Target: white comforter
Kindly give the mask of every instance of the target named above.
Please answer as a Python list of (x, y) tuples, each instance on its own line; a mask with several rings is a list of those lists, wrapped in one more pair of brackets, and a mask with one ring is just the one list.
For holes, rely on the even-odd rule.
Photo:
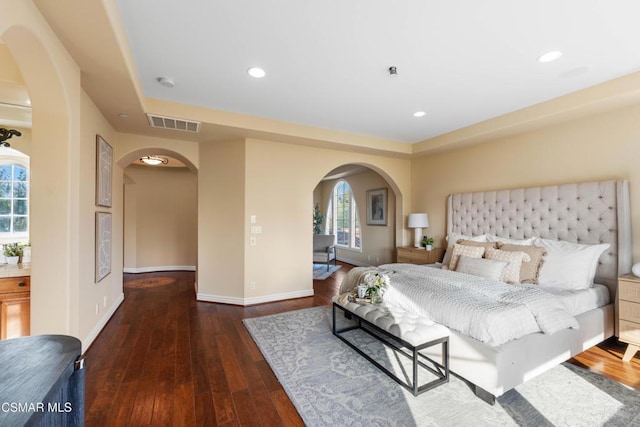
[(510, 285), (497, 281), (446, 270), (406, 264), (389, 264), (378, 267), (390, 276), (390, 285), (384, 296), (385, 303), (401, 307), (490, 345), (496, 346), (532, 333), (541, 331), (550, 334), (566, 328), (579, 328), (578, 322), (564, 307), (562, 303), (552, 295), (535, 287)]

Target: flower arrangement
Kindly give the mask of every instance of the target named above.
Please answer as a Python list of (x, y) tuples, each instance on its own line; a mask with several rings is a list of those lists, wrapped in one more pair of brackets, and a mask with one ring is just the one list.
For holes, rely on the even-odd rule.
[(382, 296), (388, 287), (390, 281), (389, 276), (383, 273), (377, 272), (371, 272), (366, 274), (364, 278), (364, 282), (367, 286), (367, 293), (371, 298), (373, 303), (374, 298), (376, 300), (380, 300)]

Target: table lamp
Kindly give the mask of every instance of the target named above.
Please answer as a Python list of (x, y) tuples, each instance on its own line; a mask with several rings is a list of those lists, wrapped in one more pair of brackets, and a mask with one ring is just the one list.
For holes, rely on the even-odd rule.
[(422, 232), (422, 228), (428, 228), (429, 225), (427, 213), (410, 213), (408, 219), (408, 228), (414, 228), (414, 247), (419, 248), (421, 247)]

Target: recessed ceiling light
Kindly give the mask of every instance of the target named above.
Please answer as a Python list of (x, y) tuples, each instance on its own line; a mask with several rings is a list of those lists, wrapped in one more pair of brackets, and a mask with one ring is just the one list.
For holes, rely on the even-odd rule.
[(412, 116), (417, 117), (424, 117), (426, 114), (426, 112), (422, 111), (418, 111), (412, 114), (414, 115)]
[(162, 164), (166, 164), (168, 163), (168, 159), (160, 156), (154, 155), (150, 155), (148, 156), (144, 156), (140, 158), (140, 161), (148, 165), (156, 166)]
[(546, 53), (545, 53), (538, 58), (538, 61), (542, 63), (546, 63), (554, 61), (560, 58), (563, 54), (561, 51), (550, 51)]
[(265, 76), (266, 74), (265, 70), (261, 68), (257, 67), (251, 67), (253, 68), (249, 68), (247, 71), (249, 75), (255, 78), (261, 78)]
[(171, 79), (166, 77), (160, 77), (158, 78), (157, 79), (158, 83), (168, 88), (172, 88), (175, 86), (175, 82)]
[(119, 116), (119, 117), (124, 119), (127, 118), (128, 118), (128, 114), (124, 113), (120, 113)]

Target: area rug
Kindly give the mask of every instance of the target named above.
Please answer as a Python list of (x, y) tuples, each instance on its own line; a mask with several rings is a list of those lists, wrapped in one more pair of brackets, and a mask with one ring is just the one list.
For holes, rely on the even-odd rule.
[(332, 275), (336, 271), (342, 267), (339, 265), (331, 265), (327, 272), (327, 264), (313, 264), (313, 280), (324, 280)]
[[(554, 426), (617, 426), (640, 425), (640, 393), (608, 379), (569, 364), (560, 365), (501, 396), (493, 407), (477, 398), (465, 382), (453, 376), (448, 383), (415, 397), (334, 336), (331, 331), (331, 308), (324, 306), (243, 320), (247, 328), (307, 426), (482, 426), (487, 425)], [(380, 351), (376, 357), (393, 359), (393, 353), (363, 332), (355, 331), (356, 339), (374, 351)]]

